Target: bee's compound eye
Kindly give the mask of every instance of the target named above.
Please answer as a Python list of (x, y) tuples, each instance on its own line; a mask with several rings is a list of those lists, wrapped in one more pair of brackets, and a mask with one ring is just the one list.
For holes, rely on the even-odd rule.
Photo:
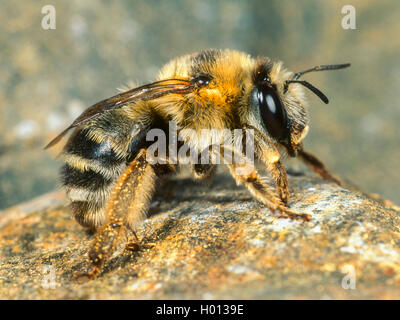
[(196, 77), (192, 80), (192, 84), (196, 85), (198, 87), (202, 87), (206, 86), (210, 83), (211, 79), (209, 76), (205, 75), (201, 75)]
[(253, 91), (253, 98), (258, 104), (262, 120), (269, 133), (278, 141), (286, 141), (289, 137), (290, 131), (289, 129), (286, 111), (281, 100), (279, 96), (274, 89), (269, 86), (260, 86)]

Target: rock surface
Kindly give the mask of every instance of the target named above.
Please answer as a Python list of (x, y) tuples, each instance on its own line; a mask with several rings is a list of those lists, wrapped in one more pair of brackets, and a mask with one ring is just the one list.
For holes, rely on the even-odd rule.
[[(292, 194), (291, 204), (297, 212), (312, 212), (312, 220), (306, 223), (280, 218), (253, 200), (244, 188), (236, 186), (230, 177), (223, 173), (210, 185), (198, 184), (183, 174), (170, 181), (159, 190), (151, 205), (151, 217), (139, 228), (138, 235), (146, 245), (136, 252), (125, 251), (111, 259), (98, 279), (81, 283), (73, 281), (73, 273), (86, 270), (88, 245), (93, 236), (74, 221), (65, 207), (67, 201), (61, 192), (52, 193), (25, 204), (14, 207), (0, 213), (0, 299), (283, 299), (400, 298), (400, 214), (395, 208), (385, 207), (363, 195), (354, 193), (310, 175), (289, 176)], [(55, 267), (55, 289), (45, 289), (47, 266)], [(344, 289), (352, 286), (356, 289)]]
[[(287, 68), (295, 72), (308, 69), (318, 64), (342, 63), (351, 62), (352, 66), (347, 70), (309, 74), (305, 78), (327, 95), (330, 101), (326, 108), (313, 93), (307, 92), (310, 103), (310, 131), (305, 142), (306, 148), (322, 158), (328, 167), (338, 174), (348, 177), (364, 189), (376, 192), (395, 202), (400, 203), (400, 170), (396, 170), (400, 157), (400, 92), (400, 8), (398, 0), (336, 1), (221, 0), (217, 1), (176, 0), (152, 2), (147, 0), (89, 1), (76, 0), (26, 1), (1, 0), (0, 7), (0, 210), (17, 204), (50, 191), (56, 187), (59, 163), (54, 159), (60, 150), (55, 148), (43, 153), (42, 148), (77, 117), (85, 109), (95, 103), (118, 93), (117, 88), (125, 87), (128, 83), (145, 84), (154, 80), (163, 64), (175, 57), (209, 48), (227, 48), (241, 50), (255, 56), (267, 56), (274, 60), (282, 60)], [(342, 7), (351, 2), (356, 9), (356, 30), (342, 29)], [(41, 25), (43, 17), (42, 8), (50, 3), (56, 10), (56, 30), (44, 30)]]

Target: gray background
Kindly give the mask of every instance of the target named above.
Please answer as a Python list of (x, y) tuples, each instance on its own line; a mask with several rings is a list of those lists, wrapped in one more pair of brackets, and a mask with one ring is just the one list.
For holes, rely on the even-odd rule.
[[(140, 83), (147, 82), (155, 78), (160, 67), (171, 58), (207, 48), (230, 48), (245, 51), (254, 55), (265, 55), (277, 60), (282, 60), (289, 69), (297, 71), (320, 64), (352, 62), (351, 70), (310, 74), (306, 78), (328, 95), (332, 103), (326, 106), (310, 93), (311, 130), (305, 142), (306, 147), (320, 157), (335, 172), (345, 177), (367, 191), (379, 193), (399, 204), (400, 112), (399, 98), (400, 80), (400, 6), (398, 1), (322, 1), (177, 1), (6, 1), (0, 2), (0, 209), (56, 188), (59, 163), (54, 159), (59, 149), (44, 151), (42, 147), (89, 105), (115, 94), (117, 89), (131, 80)], [(346, 4), (352, 4), (356, 7), (357, 30), (344, 30), (341, 26), (341, 7)], [(42, 30), (41, 25), (41, 7), (50, 3), (56, 7), (56, 30)]]

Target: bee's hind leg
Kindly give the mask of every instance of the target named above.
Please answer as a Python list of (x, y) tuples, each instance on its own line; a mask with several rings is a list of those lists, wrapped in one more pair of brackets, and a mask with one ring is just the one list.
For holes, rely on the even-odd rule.
[[(150, 248), (154, 246), (154, 243), (152, 243), (146, 238), (139, 239), (137, 235), (132, 228), (132, 236), (127, 240), (126, 244), (125, 249), (133, 252), (138, 251), (145, 248)], [(153, 164), (152, 167), (157, 177), (158, 181), (159, 179), (158, 178), (164, 178), (173, 174), (177, 172), (177, 167), (176, 165), (166, 164)], [(132, 223), (136, 224), (135, 221)]]
[(122, 243), (126, 243), (130, 234), (134, 235), (133, 239), (138, 243), (138, 239), (134, 231), (135, 226), (145, 218), (154, 189), (157, 176), (162, 174), (159, 168), (155, 165), (150, 164), (146, 159), (146, 150), (142, 149), (132, 162), (126, 168), (117, 181), (110, 196), (106, 206), (106, 211), (107, 223), (99, 229), (89, 252), (89, 257), (91, 268), (87, 276), (94, 279), (101, 271), (104, 263), (116, 250)]

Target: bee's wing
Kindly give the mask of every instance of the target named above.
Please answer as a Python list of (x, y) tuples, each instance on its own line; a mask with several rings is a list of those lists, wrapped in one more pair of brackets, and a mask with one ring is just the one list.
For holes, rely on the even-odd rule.
[(158, 81), (132, 89), (96, 103), (87, 109), (68, 127), (55, 138), (46, 145), (45, 149), (52, 147), (59, 142), (70, 129), (81, 125), (91, 120), (96, 118), (109, 111), (120, 108), (128, 104), (139, 101), (155, 99), (168, 94), (177, 93), (183, 94), (188, 93), (193, 89), (193, 87), (190, 81), (186, 79), (167, 79)]

